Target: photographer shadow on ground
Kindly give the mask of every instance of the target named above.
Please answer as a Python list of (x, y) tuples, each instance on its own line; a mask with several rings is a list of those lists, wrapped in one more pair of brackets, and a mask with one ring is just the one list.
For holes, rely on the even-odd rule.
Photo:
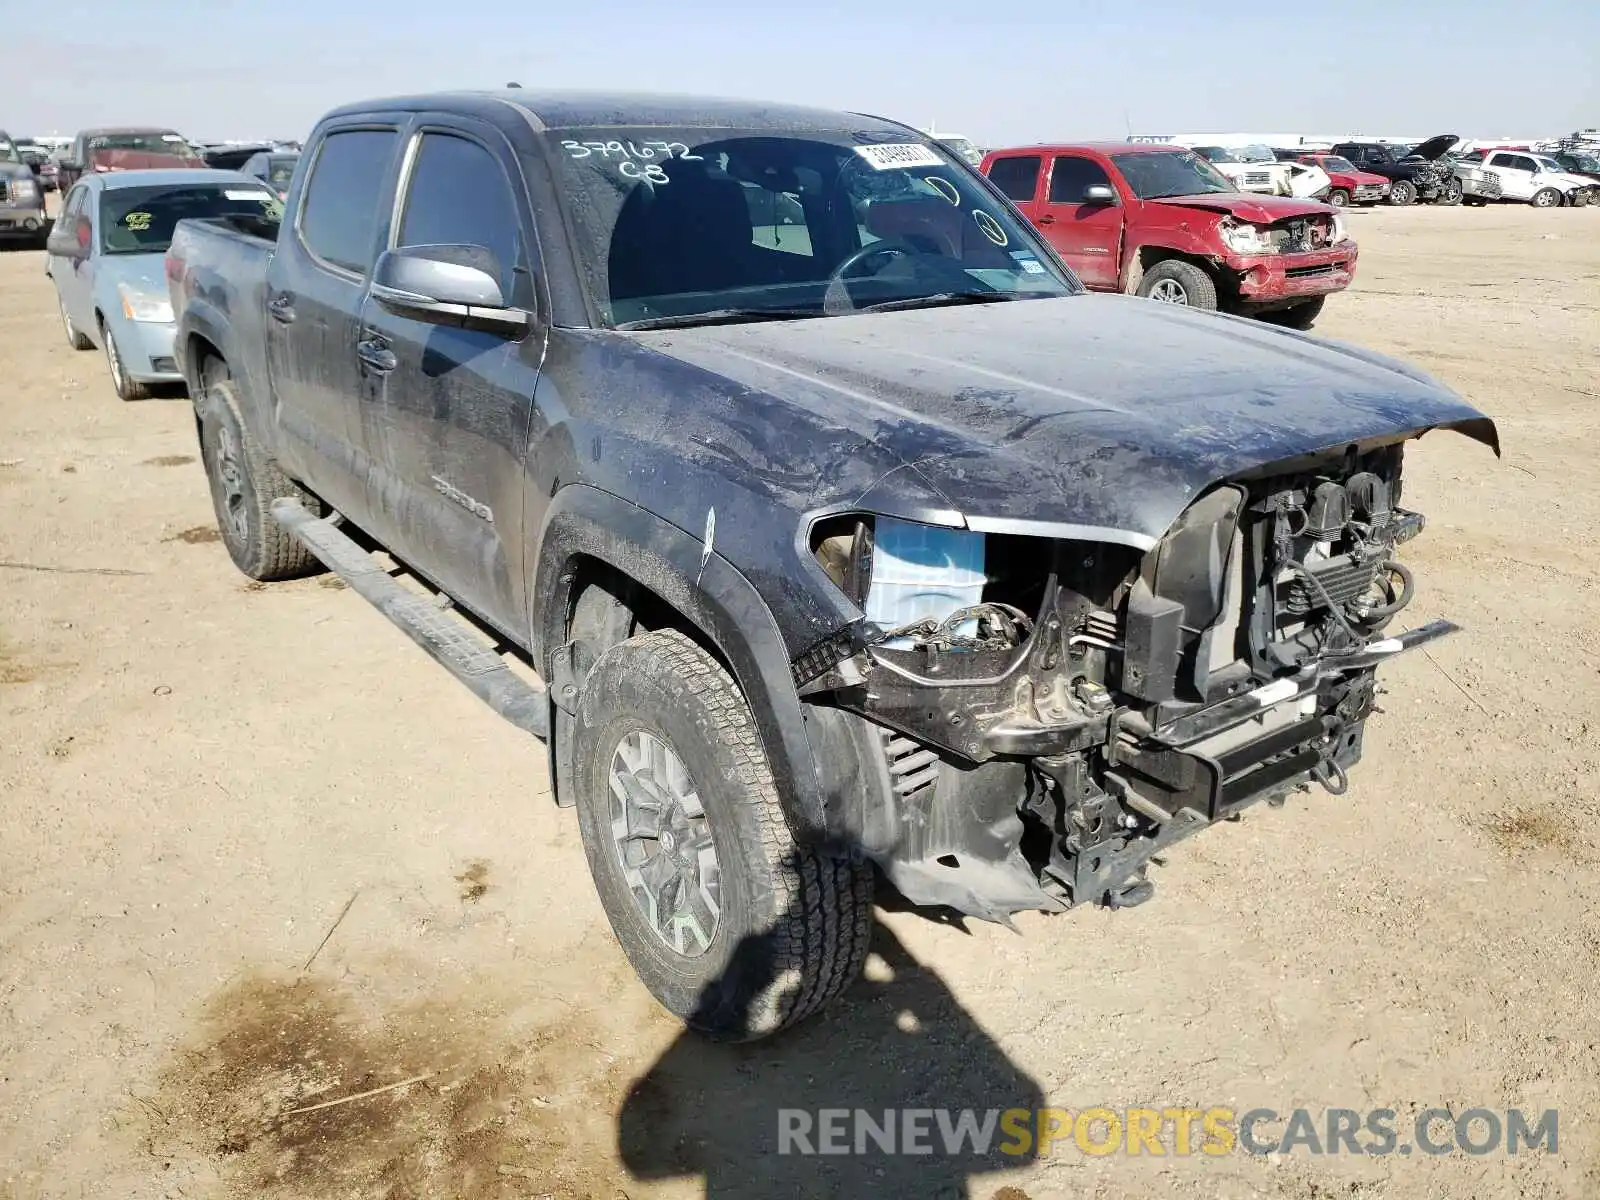
[[(876, 925), (867, 972), (836, 1005), (769, 1041), (739, 1044), (715, 1043), (687, 1029), (629, 1090), (618, 1116), (619, 1153), (627, 1170), (641, 1182), (702, 1176), (707, 1200), (832, 1197), (966, 1197), (973, 1176), (1023, 1168), (1034, 1160), (1033, 1115), (1044, 1103), (1039, 1085), (1016, 1066), (966, 1012), (936, 974), (914, 960), (890, 929)], [(769, 940), (751, 936), (737, 948), (727, 970), (776, 977)], [(987, 1147), (975, 1152), (971, 1135), (954, 1148), (947, 1143), (971, 1129), (979, 1142), (987, 1124)], [(823, 1110), (846, 1110), (825, 1123)], [(965, 1131), (959, 1126), (965, 1110), (973, 1110)], [(880, 1148), (891, 1137), (894, 1154)]]

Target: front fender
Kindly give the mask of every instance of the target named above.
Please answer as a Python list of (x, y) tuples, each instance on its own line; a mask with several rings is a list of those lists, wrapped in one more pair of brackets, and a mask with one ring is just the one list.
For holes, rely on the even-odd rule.
[(707, 547), (702, 539), (619, 497), (584, 484), (571, 484), (556, 492), (546, 512), (530, 600), (529, 624), (533, 659), (547, 679), (554, 679), (554, 656), (564, 643), (566, 622), (581, 559), (594, 558), (654, 593), (690, 622), (725, 658), (754, 715), (784, 810), (795, 835), (814, 841), (823, 838), (825, 817), (820, 786), (787, 649), (773, 615), (756, 589), (732, 564)]

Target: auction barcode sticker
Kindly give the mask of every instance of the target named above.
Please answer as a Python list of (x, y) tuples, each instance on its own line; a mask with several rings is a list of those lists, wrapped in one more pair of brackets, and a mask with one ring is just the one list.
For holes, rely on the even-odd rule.
[(901, 168), (938, 167), (944, 165), (943, 160), (929, 147), (920, 143), (882, 144), (856, 146), (854, 151), (876, 169), (885, 170)]

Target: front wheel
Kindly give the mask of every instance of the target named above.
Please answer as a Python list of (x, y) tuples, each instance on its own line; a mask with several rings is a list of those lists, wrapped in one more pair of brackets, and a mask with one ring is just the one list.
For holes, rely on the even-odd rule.
[(1342, 208), (1349, 205), (1351, 198), (1350, 193), (1342, 188), (1334, 188), (1328, 194), (1326, 202), (1335, 207)]
[(1169, 259), (1157, 263), (1146, 271), (1140, 281), (1137, 294), (1156, 301), (1210, 311), (1216, 311), (1218, 303), (1215, 283), (1206, 272), (1190, 263), (1177, 259)]
[(149, 386), (128, 376), (126, 366), (109, 325), (102, 324), (101, 333), (109, 370), (117, 394), (123, 401), (137, 401), (147, 399), (151, 394)]
[(1324, 295), (1291, 306), (1263, 314), (1262, 319), (1269, 323), (1301, 331), (1309, 330), (1320, 315), (1327, 299)]
[(868, 865), (798, 844), (788, 828), (752, 714), (734, 681), (716, 659), (680, 631), (663, 630), (634, 637), (605, 651), (589, 673), (573, 724), (573, 783), (582, 840), (602, 906), (628, 960), (655, 1000), (703, 1035), (722, 1040), (751, 1040), (775, 1033), (818, 1011), (847, 988), (859, 973), (870, 942), (872, 876)]
[(1535, 193), (1531, 200), (1532, 205), (1537, 208), (1551, 208), (1560, 206), (1562, 199), (1561, 193), (1556, 188), (1544, 188)]
[(1463, 185), (1459, 179), (1452, 178), (1441, 192), (1435, 203), (1447, 206), (1455, 206), (1461, 204), (1464, 194)]
[(1388, 201), (1395, 206), (1409, 206), (1417, 200), (1418, 192), (1415, 184), (1406, 180), (1397, 180), (1392, 183)]

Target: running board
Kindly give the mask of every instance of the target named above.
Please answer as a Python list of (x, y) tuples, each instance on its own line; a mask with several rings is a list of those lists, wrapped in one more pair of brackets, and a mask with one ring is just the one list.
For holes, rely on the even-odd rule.
[(541, 739), (548, 738), (549, 722), (548, 690), (542, 685), (522, 679), (511, 671), (495, 649), (482, 643), (447, 610), (402, 586), (370, 554), (327, 519), (318, 519), (293, 498), (279, 498), (272, 503), (272, 517), (353, 590), (372, 604), (484, 702), (511, 723)]

